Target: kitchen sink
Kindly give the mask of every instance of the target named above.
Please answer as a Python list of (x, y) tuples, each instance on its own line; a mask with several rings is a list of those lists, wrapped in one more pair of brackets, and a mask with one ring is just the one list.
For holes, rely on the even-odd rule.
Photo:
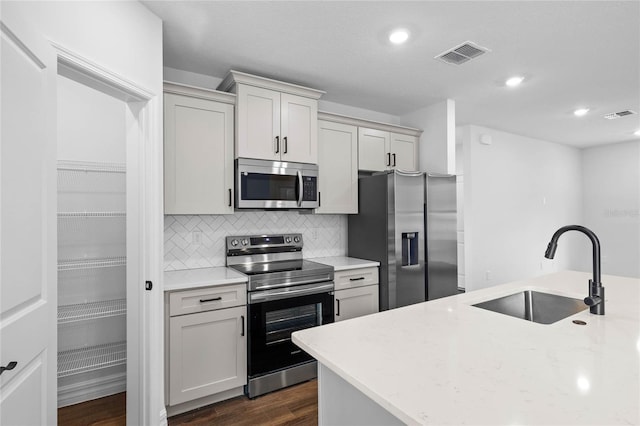
[(475, 304), (473, 306), (518, 318), (542, 324), (551, 324), (575, 314), (584, 310), (588, 307), (582, 300), (553, 294), (530, 290), (526, 290), (514, 294)]

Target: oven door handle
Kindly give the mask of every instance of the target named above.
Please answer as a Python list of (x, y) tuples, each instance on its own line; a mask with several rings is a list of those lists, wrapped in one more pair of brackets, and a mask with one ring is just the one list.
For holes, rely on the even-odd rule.
[(307, 295), (324, 293), (334, 290), (334, 285), (332, 281), (331, 283), (318, 286), (314, 286), (302, 289), (298, 289), (283, 291), (268, 291), (249, 293), (249, 299), (250, 303), (254, 303), (263, 302)]
[(297, 203), (298, 207), (301, 207), (303, 199), (303, 179), (302, 174), (300, 170), (298, 170), (297, 173), (298, 192), (298, 196)]

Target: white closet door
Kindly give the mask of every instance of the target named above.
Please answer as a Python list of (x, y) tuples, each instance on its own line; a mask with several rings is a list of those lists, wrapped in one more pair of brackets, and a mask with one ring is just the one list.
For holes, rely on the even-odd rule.
[(27, 17), (16, 16), (10, 5), (3, 4), (3, 16), (0, 28), (1, 44), (1, 93), (2, 97), (0, 167), (0, 232), (1, 236), (0, 263), (1, 276), (0, 285), (0, 365), (14, 369), (2, 371), (0, 379), (0, 425), (39, 425), (56, 423), (56, 286), (55, 263), (56, 241), (55, 201), (56, 191), (55, 156), (55, 123), (54, 110), (55, 58), (40, 33), (30, 30), (22, 21)]

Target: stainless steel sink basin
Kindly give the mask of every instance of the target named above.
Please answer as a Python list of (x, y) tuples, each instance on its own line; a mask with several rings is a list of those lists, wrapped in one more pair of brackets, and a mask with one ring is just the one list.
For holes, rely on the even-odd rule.
[(473, 306), (522, 319), (543, 324), (551, 324), (584, 310), (588, 307), (582, 300), (553, 294), (529, 290), (527, 290), (510, 295), (472, 305)]

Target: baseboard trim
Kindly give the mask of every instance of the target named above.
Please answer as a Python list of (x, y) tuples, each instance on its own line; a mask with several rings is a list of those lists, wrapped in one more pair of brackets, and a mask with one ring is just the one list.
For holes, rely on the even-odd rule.
[(126, 391), (126, 372), (116, 374), (58, 387), (58, 408), (67, 406), (119, 393)]

